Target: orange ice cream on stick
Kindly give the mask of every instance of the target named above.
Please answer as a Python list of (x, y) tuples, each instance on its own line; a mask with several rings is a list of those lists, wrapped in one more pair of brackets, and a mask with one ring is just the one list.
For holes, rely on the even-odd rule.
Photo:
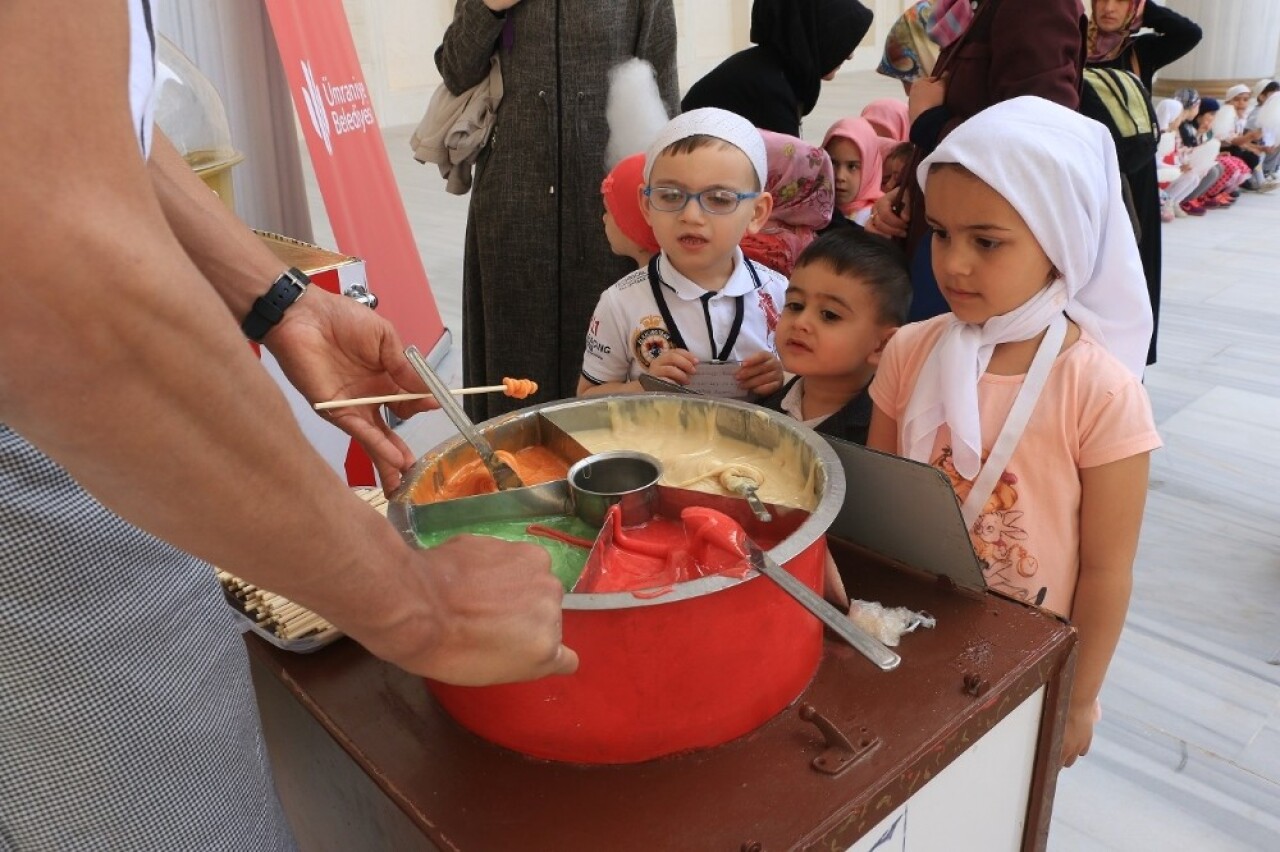
[[(455, 389), (450, 392), (456, 396), (499, 392), (516, 399), (523, 399), (537, 392), (538, 384), (530, 379), (504, 377), (502, 385), (481, 386)], [(313, 409), (323, 410), (341, 407), (368, 404), (379, 404), (428, 398), (434, 395), (427, 393), (407, 393), (327, 401), (314, 404)]]
[(538, 386), (536, 382), (530, 379), (523, 379), (503, 377), (503, 392), (508, 396), (517, 399), (523, 399), (537, 392)]

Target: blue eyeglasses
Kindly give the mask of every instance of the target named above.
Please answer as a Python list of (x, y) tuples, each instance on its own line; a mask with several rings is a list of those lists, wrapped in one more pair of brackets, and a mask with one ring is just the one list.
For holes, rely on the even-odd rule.
[(709, 189), (694, 194), (675, 187), (665, 186), (649, 186), (644, 189), (644, 193), (653, 209), (663, 212), (677, 212), (683, 210), (690, 199), (696, 199), (702, 210), (711, 215), (725, 215), (735, 212), (742, 200), (760, 197), (760, 192), (744, 193), (726, 189)]

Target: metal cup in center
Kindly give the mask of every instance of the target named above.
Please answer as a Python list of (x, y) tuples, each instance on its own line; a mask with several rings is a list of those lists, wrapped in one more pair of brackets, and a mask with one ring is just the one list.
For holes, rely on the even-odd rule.
[(574, 514), (584, 521), (597, 527), (602, 526), (608, 509), (617, 503), (621, 508), (621, 521), (624, 526), (633, 526), (646, 522), (652, 517), (658, 496), (657, 484), (662, 474), (662, 463), (648, 454), (632, 451), (610, 451), (587, 456), (570, 467), (567, 476), (571, 506)]

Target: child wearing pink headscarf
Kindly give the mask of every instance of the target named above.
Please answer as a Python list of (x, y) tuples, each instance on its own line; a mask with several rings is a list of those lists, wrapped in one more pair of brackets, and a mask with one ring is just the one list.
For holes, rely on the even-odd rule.
[(765, 189), (773, 196), (774, 205), (768, 220), (758, 233), (747, 235), (740, 243), (743, 252), (749, 258), (789, 277), (799, 255), (831, 221), (835, 197), (834, 175), (831, 160), (826, 151), (798, 138), (760, 129), (767, 153), (767, 177)]
[(899, 142), (909, 141), (910, 125), (908, 104), (902, 100), (890, 98), (873, 100), (861, 111), (861, 116), (867, 120), (880, 136)]
[(831, 158), (835, 177), (835, 204), (842, 214), (859, 225), (865, 225), (871, 214), (874, 202), (883, 195), (881, 184), (883, 166), (884, 144), (870, 123), (864, 117), (849, 117), (837, 121), (827, 132), (823, 142), (823, 148)]

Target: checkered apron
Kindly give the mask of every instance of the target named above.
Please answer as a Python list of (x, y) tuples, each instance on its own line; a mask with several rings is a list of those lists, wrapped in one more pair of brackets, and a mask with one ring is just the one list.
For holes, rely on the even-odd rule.
[[(210, 566), (131, 526), (93, 499), (59, 466), (10, 429), (0, 423), (0, 851), (51, 852), (162, 850), (293, 850), (295, 846), (274, 790), (243, 644)], [(129, 0), (131, 40), (130, 95), (142, 150), (149, 148), (154, 39), (147, 0)]]
[(65, 471), (8, 428), (0, 424), (0, 850), (289, 850), (295, 847), (274, 791), (243, 643), (210, 566), (129, 525), (89, 496)]

